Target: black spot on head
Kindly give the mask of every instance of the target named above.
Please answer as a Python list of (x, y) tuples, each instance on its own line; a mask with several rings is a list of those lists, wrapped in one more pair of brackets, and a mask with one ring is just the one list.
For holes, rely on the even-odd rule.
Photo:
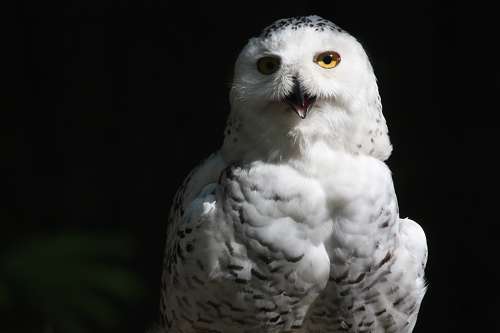
[(261, 37), (267, 38), (276, 33), (287, 29), (296, 30), (300, 28), (313, 28), (317, 31), (324, 31), (325, 26), (332, 31), (343, 31), (337, 26), (331, 22), (318, 16), (304, 16), (300, 17), (295, 17), (277, 20), (263, 30), (260, 36)]

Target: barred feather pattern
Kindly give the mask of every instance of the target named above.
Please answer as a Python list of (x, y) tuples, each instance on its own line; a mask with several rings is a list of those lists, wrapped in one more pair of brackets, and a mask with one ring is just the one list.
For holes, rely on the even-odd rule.
[[(234, 81), (230, 93), (231, 108), (221, 149), (206, 160), (188, 176), (175, 197), (167, 227), (160, 308), (162, 329), (169, 333), (340, 333), (411, 333), (426, 289), (424, 274), (427, 257), (426, 239), (422, 228), (413, 220), (400, 218), (391, 172), (384, 162), (391, 154), (392, 148), (373, 69), (363, 48), (356, 39), (334, 24), (317, 16), (279, 20), (264, 30), (260, 36), (249, 40), (236, 61)], [(318, 63), (317, 56), (337, 53), (340, 60), (334, 68), (325, 68)], [(256, 64), (263, 57), (273, 57), (275, 66), (272, 73), (258, 71)], [(294, 104), (307, 99), (308, 106)]]
[[(220, 175), (202, 188), (198, 196), (187, 205), (182, 199), (173, 213), (171, 235), (175, 235), (167, 244), (161, 306), (163, 325), (170, 332), (411, 332), (425, 289), (423, 274), (426, 257), (425, 237), (419, 226), (409, 220), (400, 219), (390, 173), (384, 163), (370, 157), (320, 152), (325, 147), (311, 150), (316, 156), (314, 161), (283, 164), (256, 162), (238, 165), (220, 166)], [(190, 193), (193, 175), (178, 195), (182, 197)], [(214, 165), (214, 156), (206, 165)]]

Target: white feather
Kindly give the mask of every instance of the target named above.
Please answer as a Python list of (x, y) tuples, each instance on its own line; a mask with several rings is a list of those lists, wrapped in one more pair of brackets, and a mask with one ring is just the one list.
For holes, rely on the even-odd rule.
[[(163, 324), (167, 332), (283, 332), (363, 331), (359, 327), (372, 332), (411, 332), (425, 291), (424, 272), (427, 256), (425, 233), (414, 221), (400, 219), (390, 170), (383, 161), (389, 157), (392, 149), (373, 71), (362, 46), (351, 36), (330, 23), (329, 29), (322, 29), (325, 20), (315, 16), (302, 19), (309, 24), (300, 27), (296, 18), (291, 25), (276, 23), (278, 30), (250, 40), (236, 61), (234, 83), (231, 90), (231, 110), (223, 146), (188, 177), (175, 200), (167, 233), (161, 308)], [(299, 119), (282, 100), (292, 89), (295, 76), (306, 91), (317, 98), (306, 119)], [(263, 75), (257, 70), (256, 61), (266, 54), (281, 57), (281, 67), (273, 75)], [(334, 69), (323, 69), (314, 62), (315, 55), (325, 51), (335, 51), (341, 55), (341, 62)]]

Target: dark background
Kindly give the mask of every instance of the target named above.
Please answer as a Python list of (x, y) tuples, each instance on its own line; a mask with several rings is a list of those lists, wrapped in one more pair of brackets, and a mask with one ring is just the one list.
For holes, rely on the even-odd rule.
[(8, 84), (13, 92), (4, 99), (4, 110), (11, 111), (2, 145), (2, 163), (9, 195), (1, 209), (0, 254), (0, 319), (2, 332), (142, 332), (156, 321), (165, 226), (171, 197), (191, 168), (220, 146), (228, 107), (228, 92), (233, 62), (246, 40), (276, 19), (296, 15), (318, 14), (337, 23), (360, 40), (371, 58), (377, 77), (394, 150), (388, 163), (392, 170), (402, 216), (408, 216), (419, 222), (427, 233), (430, 254), (427, 269), (429, 285), (415, 332), (495, 332), (500, 299), (496, 222), (495, 214), (487, 214), (488, 207), (497, 204), (492, 176), (499, 165), (487, 156), (495, 155), (497, 125), (491, 117), (499, 108), (485, 100), (496, 92), (495, 83), (475, 97), (480, 81), (475, 74), (495, 80), (494, 54), (483, 46), (495, 41), (484, 35), (491, 27), (479, 27), (470, 20), (469, 6), (462, 10), (468, 19), (463, 19), (454, 7), (422, 1), (397, 5), (362, 2), (282, 1), (214, 3), (139, 1), (67, 1), (65, 6), (26, 4), (18, 6), (7, 53), (13, 60), (4, 66), (15, 74)]

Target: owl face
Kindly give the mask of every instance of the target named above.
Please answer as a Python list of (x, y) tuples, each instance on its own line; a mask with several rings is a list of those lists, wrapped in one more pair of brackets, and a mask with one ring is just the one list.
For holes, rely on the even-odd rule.
[[(343, 104), (355, 98), (366, 86), (374, 84), (375, 78), (367, 57), (362, 47), (354, 38), (331, 23), (318, 17), (307, 17), (278, 21), (264, 30), (261, 36), (250, 40), (241, 53), (236, 63), (232, 94), (236, 103), (241, 102), (250, 104), (259, 109), (266, 108), (275, 109), (275, 112), (288, 112), (291, 116), (298, 115), (300, 119), (305, 119), (308, 113), (328, 105)], [(299, 19), (308, 20), (302, 23)]]
[[(365, 51), (356, 39), (330, 22), (317, 16), (303, 17), (279, 20), (267, 27), (259, 37), (252, 38), (242, 50), (236, 62), (234, 78), (230, 94), (231, 113), (226, 132), (232, 134), (224, 138), (225, 151), (235, 156), (246, 155), (262, 158), (294, 156), (305, 154), (313, 144), (320, 143), (334, 149), (356, 154), (370, 155), (383, 160), (390, 156), (391, 148), (386, 123), (383, 115), (375, 76)], [(242, 152), (237, 154), (232, 151)]]

